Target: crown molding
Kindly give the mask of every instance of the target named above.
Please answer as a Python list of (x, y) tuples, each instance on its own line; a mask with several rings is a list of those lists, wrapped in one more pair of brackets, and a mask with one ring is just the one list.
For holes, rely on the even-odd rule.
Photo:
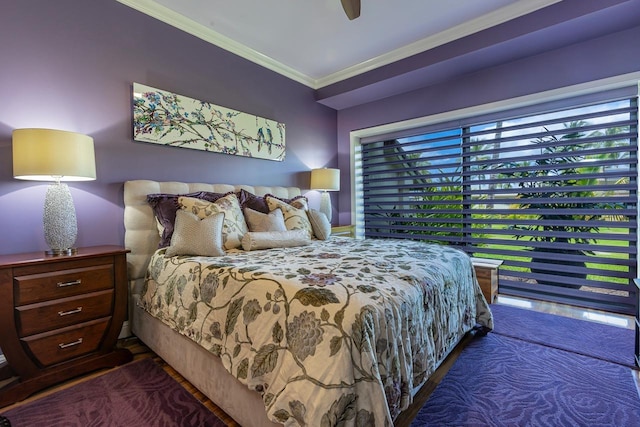
[(429, 50), (453, 41), (484, 30), (557, 3), (563, 0), (524, 0), (509, 5), (479, 17), (426, 38), (417, 41), (393, 51), (360, 63), (316, 80), (317, 89), (355, 76)]
[(293, 80), (315, 89), (316, 89), (316, 80), (309, 77), (261, 53), (231, 39), (203, 25), (151, 0), (117, 0), (118, 2), (192, 35), (273, 71)]
[(335, 73), (316, 79), (300, 72), (272, 58), (233, 40), (164, 6), (157, 3), (153, 0), (117, 0), (118, 2), (199, 38), (311, 88), (318, 89), (358, 75), (403, 59), (497, 25), (556, 3), (563, 0), (521, 0), (492, 12), (395, 50), (344, 69)]

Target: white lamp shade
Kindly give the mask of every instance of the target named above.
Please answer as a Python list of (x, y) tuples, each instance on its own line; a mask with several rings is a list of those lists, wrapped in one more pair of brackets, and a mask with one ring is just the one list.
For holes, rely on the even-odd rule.
[(66, 131), (47, 129), (15, 129), (13, 133), (12, 140), (13, 162), (13, 172), (14, 178), (27, 180), (50, 181), (87, 181), (96, 179), (95, 159), (93, 138), (86, 135)]
[(340, 169), (324, 168), (320, 169), (313, 169), (311, 172), (311, 176), (310, 189), (314, 190), (333, 191), (340, 191)]

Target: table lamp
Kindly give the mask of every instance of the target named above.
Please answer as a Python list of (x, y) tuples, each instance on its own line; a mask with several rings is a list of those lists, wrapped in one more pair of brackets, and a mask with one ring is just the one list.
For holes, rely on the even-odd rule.
[(329, 222), (331, 222), (332, 216), (331, 200), (328, 191), (339, 191), (340, 187), (340, 169), (322, 168), (319, 169), (313, 169), (311, 172), (311, 178), (310, 189), (315, 190), (320, 190), (321, 192), (320, 209), (319, 210), (326, 215)]
[(74, 204), (68, 186), (61, 181), (87, 181), (96, 179), (94, 147), (93, 139), (86, 135), (66, 131), (47, 129), (15, 129), (12, 136), (13, 168), (13, 176), (17, 179), (45, 181), (54, 181), (47, 190), (45, 198), (43, 218), (45, 240), (50, 249), (47, 253), (51, 255), (69, 255), (76, 252), (74, 246), (77, 236), (77, 222)]

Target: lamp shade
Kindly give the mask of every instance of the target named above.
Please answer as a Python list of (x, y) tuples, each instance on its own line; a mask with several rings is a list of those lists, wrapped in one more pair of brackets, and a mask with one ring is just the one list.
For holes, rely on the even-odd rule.
[(333, 191), (340, 191), (340, 169), (322, 168), (320, 169), (313, 169), (311, 172), (311, 176), (310, 189), (314, 190)]
[(93, 138), (82, 134), (66, 131), (47, 129), (15, 129), (12, 136), (13, 170), (14, 178), (27, 180), (50, 181), (87, 181), (96, 179), (95, 159)]

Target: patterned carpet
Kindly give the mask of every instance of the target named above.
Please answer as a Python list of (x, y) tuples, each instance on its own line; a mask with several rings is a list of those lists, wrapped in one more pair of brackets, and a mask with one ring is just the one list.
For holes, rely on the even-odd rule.
[[(631, 369), (620, 364), (552, 347), (545, 344), (535, 343), (493, 332), (484, 337), (474, 339), (460, 356), (413, 421), (412, 426), (640, 426), (640, 400)], [(521, 321), (525, 328), (536, 328), (539, 324), (526, 317), (529, 313), (525, 310), (520, 310)], [(594, 342), (590, 337), (582, 336), (577, 339), (585, 339), (591, 346)], [(496, 323), (504, 319), (496, 311)], [(554, 319), (557, 324), (562, 320)]]
[(635, 364), (634, 354), (635, 330), (582, 320), (553, 315), (504, 305), (495, 304), (491, 306), (495, 321), (494, 333), (535, 343), (561, 349), (627, 366), (633, 368)]
[(67, 427), (112, 426), (145, 426), (222, 427), (226, 425), (174, 380), (152, 360), (148, 358), (125, 365), (103, 375), (10, 410), (1, 414), (9, 419), (12, 427), (32, 427), (41, 426), (54, 427), (63, 426)]

